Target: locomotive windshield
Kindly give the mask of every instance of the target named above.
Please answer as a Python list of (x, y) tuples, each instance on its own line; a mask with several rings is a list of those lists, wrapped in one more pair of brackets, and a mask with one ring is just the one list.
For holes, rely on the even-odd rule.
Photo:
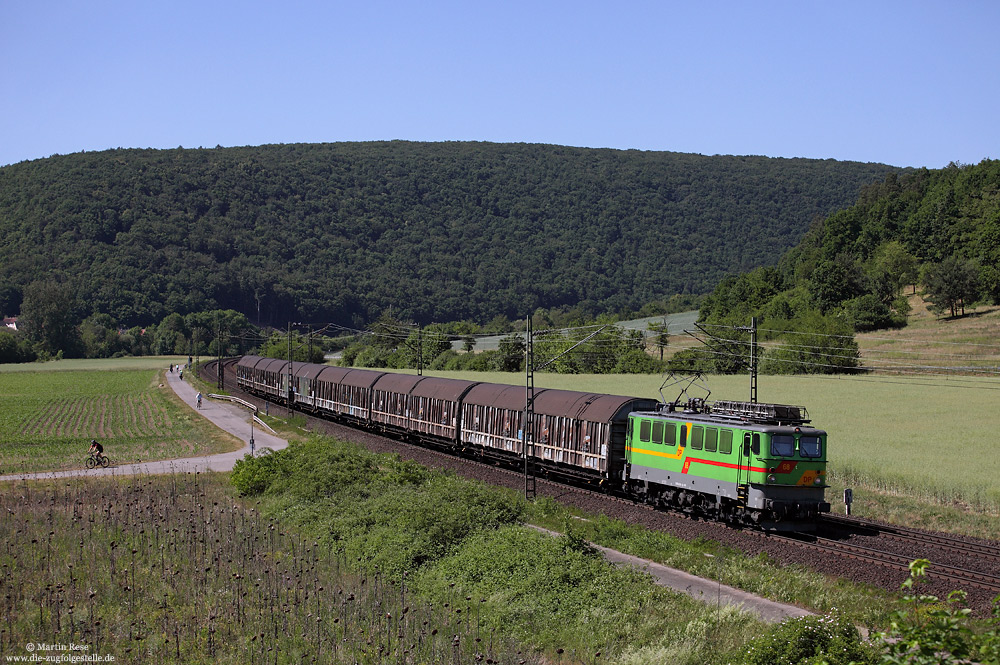
[(771, 456), (788, 457), (793, 456), (795, 451), (795, 438), (791, 435), (785, 435), (773, 434), (771, 437)]
[(799, 452), (802, 457), (817, 458), (822, 455), (822, 448), (820, 438), (815, 436), (801, 436), (799, 443)]

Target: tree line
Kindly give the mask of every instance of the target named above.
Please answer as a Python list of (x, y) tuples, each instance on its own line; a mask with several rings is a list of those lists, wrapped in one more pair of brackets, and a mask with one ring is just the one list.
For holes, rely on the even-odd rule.
[[(386, 311), (365, 333), (351, 338), (340, 353), (339, 365), (396, 369), (423, 369), (453, 371), (523, 372), (527, 361), (526, 350), (528, 335), (523, 322), (519, 329), (511, 322), (499, 330), (481, 328), (468, 321), (422, 327), (408, 324)], [(561, 373), (654, 373), (664, 370), (665, 362), (649, 354), (650, 338), (644, 331), (628, 330), (615, 325), (615, 317), (603, 316), (596, 321), (572, 319), (573, 327), (544, 327), (567, 313), (539, 310), (533, 315), (532, 360), (534, 370)], [(478, 337), (493, 332), (504, 332), (495, 349), (476, 350)], [(286, 357), (276, 352), (273, 357)]]
[(257, 347), (263, 338), (260, 330), (251, 324), (244, 314), (231, 310), (213, 310), (182, 315), (177, 313), (168, 314), (156, 325), (126, 327), (108, 313), (95, 313), (84, 316), (86, 309), (77, 299), (71, 285), (50, 278), (31, 283), (26, 289), (17, 331), (0, 328), (0, 363), (10, 363), (67, 358), (104, 358), (152, 355), (238, 355)]

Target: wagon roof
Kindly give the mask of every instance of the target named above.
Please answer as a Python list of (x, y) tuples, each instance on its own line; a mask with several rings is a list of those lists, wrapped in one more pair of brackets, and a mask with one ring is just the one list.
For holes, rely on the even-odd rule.
[(253, 355), (246, 355), (241, 358), (238, 362), (238, 366), (245, 367), (253, 368), (261, 359), (261, 357)]
[(464, 380), (435, 377), (426, 377), (413, 388), (411, 394), (415, 396), (454, 401), (458, 401), (470, 388), (480, 383)]
[(535, 397), (535, 412), (550, 415), (564, 415), (596, 422), (610, 422), (624, 410), (626, 414), (638, 406), (648, 407), (656, 404), (655, 400), (624, 396), (561, 390), (548, 390)]
[(347, 374), (352, 371), (353, 368), (325, 365), (315, 378), (318, 381), (333, 383), (340, 383)]
[(269, 358), (262, 358), (262, 362), (257, 363), (256, 369), (281, 373), (287, 365), (287, 361), (285, 360)]
[(275, 359), (258, 356), (245, 356), (237, 363), (241, 366), (253, 369), (263, 369)]
[(298, 377), (309, 379), (314, 379), (325, 369), (330, 366), (321, 364), (309, 363), (298, 363), (293, 368), (294, 373)]
[(373, 387), (373, 389), (396, 393), (409, 394), (415, 385), (424, 380), (423, 376), (389, 373), (380, 376)]
[(377, 379), (385, 373), (372, 370), (360, 369), (352, 369), (340, 381), (341, 385), (345, 385), (355, 387), (359, 387), (370, 388)]
[(601, 394), (587, 401), (582, 414), (587, 420), (598, 421), (609, 421), (616, 418), (625, 418), (632, 410), (655, 408), (658, 403), (655, 399), (628, 396), (608, 395)]
[[(526, 392), (524, 386), (516, 386), (488, 383), (480, 383), (472, 388), (463, 400), (465, 404), (471, 404), (489, 406), (504, 409), (519, 411), (524, 409)], [(537, 404), (537, 396), (544, 390), (535, 390)]]

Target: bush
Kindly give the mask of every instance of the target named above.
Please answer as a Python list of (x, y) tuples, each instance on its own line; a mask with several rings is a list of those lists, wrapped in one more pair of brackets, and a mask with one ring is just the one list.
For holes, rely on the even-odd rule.
[(353, 365), (359, 367), (401, 368), (405, 366), (400, 357), (399, 352), (389, 349), (372, 346), (365, 346), (353, 359)]
[(6, 328), (0, 327), (0, 363), (16, 363), (31, 362), (36, 359), (36, 354), (31, 348), (30, 344), (22, 336), (12, 332)]
[(433, 370), (446, 370), (458, 363), (454, 362), (459, 359), (459, 355), (453, 350), (447, 350), (435, 357), (428, 366), (428, 369)]
[(878, 662), (878, 654), (874, 648), (863, 643), (857, 629), (852, 623), (837, 615), (811, 616), (787, 620), (750, 644), (747, 661), (747, 665), (795, 665), (806, 664), (847, 665), (852, 664), (861, 665)]
[(294, 442), (284, 450), (238, 461), (232, 473), (231, 482), (243, 496), (267, 494), (281, 499), (288, 517), (314, 526), (321, 519), (322, 540), (334, 542), (362, 567), (396, 576), (447, 554), (460, 542), (478, 529), (491, 529), (520, 520), (524, 502), (517, 496), (426, 469), (396, 456), (374, 455), (349, 444), (316, 436), (305, 442)]
[(256, 457), (252, 457), (248, 454), (243, 458), (237, 461), (230, 476), (230, 482), (242, 496), (256, 496), (264, 493), (276, 478), (278, 469), (278, 457), (266, 448)]
[(275, 452), (265, 451), (256, 457), (246, 456), (235, 464), (231, 477), (231, 482), (243, 496), (287, 493), (300, 499), (313, 500), (331, 495), (341, 488), (367, 483), (375, 475), (377, 468), (372, 458), (364, 456), (346, 446), (332, 446), (316, 439), (305, 442), (292, 442), (288, 448)]
[(349, 367), (354, 366), (357, 357), (366, 346), (358, 342), (350, 344), (344, 348), (341, 354), (340, 361), (341, 366)]
[(361, 501), (344, 497), (353, 504), (350, 508), (338, 502), (338, 515), (332, 516), (328, 524), (331, 535), (342, 544), (350, 558), (359, 560), (361, 567), (372, 571), (377, 570), (394, 577), (445, 557), (473, 534), (483, 530), (491, 530), (519, 521), (523, 506), (518, 497), (447, 475), (427, 473), (418, 483), (409, 482), (392, 472), (375, 482), (370, 496)]
[(632, 374), (654, 374), (662, 372), (666, 364), (651, 356), (643, 350), (635, 349), (630, 349), (620, 355), (612, 371), (613, 373)]
[[(970, 625), (971, 610), (964, 607), (965, 593), (961, 591), (952, 591), (944, 604), (936, 596), (907, 594), (903, 598), (911, 607), (894, 613), (889, 631), (880, 635), (883, 651), (881, 663), (904, 665), (938, 665), (977, 662), (985, 664), (1000, 664), (1000, 597), (994, 600), (992, 626), (978, 633)], [(918, 559), (910, 563), (911, 576), (902, 584), (903, 589), (908, 591), (924, 580), (931, 563), (925, 559)]]
[(533, 625), (547, 646), (588, 640), (582, 636), (588, 617), (601, 617), (601, 632), (617, 643), (632, 627), (623, 617), (633, 616), (659, 593), (641, 572), (632, 569), (612, 567), (599, 556), (580, 549), (568, 538), (553, 538), (514, 526), (493, 530), (480, 530), (462, 543), (452, 556), (443, 559), (424, 571), (415, 582), (416, 587), (436, 604), (441, 605), (453, 597), (453, 586), (468, 594), (487, 599), (493, 607), (490, 620), (493, 628), (516, 627), (522, 630)]
[(760, 361), (760, 371), (764, 374), (820, 374), (853, 373), (858, 371), (860, 357), (852, 325), (834, 316), (824, 316), (813, 310), (789, 322), (767, 322), (764, 327), (786, 331), (779, 339), (770, 339), (771, 344)]
[(853, 322), (855, 330), (861, 332), (894, 327), (896, 323), (892, 311), (888, 305), (884, 303), (874, 294), (866, 294), (845, 302), (845, 310)]

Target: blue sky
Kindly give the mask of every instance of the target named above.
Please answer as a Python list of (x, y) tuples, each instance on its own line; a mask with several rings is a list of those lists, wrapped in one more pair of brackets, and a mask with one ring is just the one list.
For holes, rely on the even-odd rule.
[(59, 154), (119, 147), (185, 148), (283, 143), (384, 140), (521, 142), (681, 152), (825, 158), (940, 168), (952, 161), (974, 163), (1000, 155), (1000, 1), (955, 1), (628, 2), (557, 1), (366, 2), (46, 1), (0, 0), (0, 165)]

